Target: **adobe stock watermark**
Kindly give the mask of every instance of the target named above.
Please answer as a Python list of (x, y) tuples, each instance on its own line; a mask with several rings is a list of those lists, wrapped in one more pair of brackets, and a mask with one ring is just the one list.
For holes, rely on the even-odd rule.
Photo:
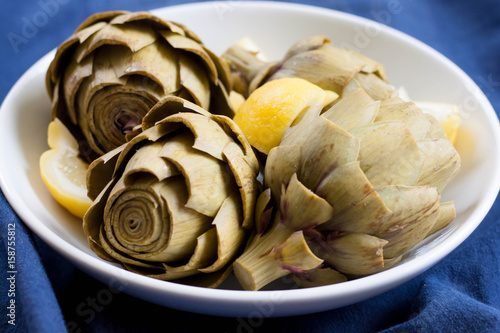
[[(87, 324), (91, 323), (96, 318), (97, 314), (103, 311), (105, 307), (112, 303), (115, 296), (124, 290), (128, 283), (123, 279), (115, 278), (111, 278), (106, 287), (101, 289), (94, 295), (90, 295), (80, 302), (75, 309), (76, 314)], [(76, 321), (70, 321), (66, 323), (66, 327), (69, 333), (80, 333), (84, 331)]]
[(70, 0), (40, 0), (38, 2), (39, 10), (29, 17), (24, 16), (21, 18), (22, 24), (20, 31), (16, 32), (10, 32), (6, 35), (12, 48), (16, 54), (20, 51), (20, 47), (29, 43), (29, 41), (38, 35), (40, 29), (44, 27), (48, 24), (49, 20), (58, 14), (61, 5), (67, 4)]
[(476, 86), (472, 85), (470, 87), (466, 87), (466, 92), (462, 96), (462, 100), (459, 106), (459, 116), (461, 120), (467, 119), (470, 115), (472, 113), (480, 108), (479, 103), (480, 101), (485, 99), (488, 100), (500, 87), (500, 78), (494, 78), (492, 72), (486, 77), (481, 75), (475, 78)]
[(355, 27), (354, 30), (353, 45), (346, 42), (339, 43), (341, 47), (347, 48), (357, 52), (360, 52), (369, 46), (373, 38), (377, 37), (381, 33), (381, 24), (389, 25), (395, 15), (398, 15), (402, 13), (405, 7), (404, 2), (410, 2), (413, 0), (389, 0), (387, 3), (385, 8), (378, 10), (371, 10), (370, 13), (372, 20), (362, 27)]
[(235, 9), (239, 4), (239, 0), (227, 0), (225, 1), (221, 1), (215, 2), (213, 6), (217, 14), (217, 15), (221, 21), (225, 19), (226, 14), (229, 13)]
[[(264, 325), (266, 319), (272, 317), (276, 312), (276, 307), (283, 303), (285, 301), (283, 293), (280, 289), (276, 291), (269, 291), (269, 296), (267, 300), (255, 302), (253, 303), (254, 309), (245, 317), (237, 317), (236, 320), (238, 324), (235, 333), (252, 333)], [(296, 283), (293, 279), (291, 273), (280, 278), (280, 283), (285, 286), (296, 287)]]

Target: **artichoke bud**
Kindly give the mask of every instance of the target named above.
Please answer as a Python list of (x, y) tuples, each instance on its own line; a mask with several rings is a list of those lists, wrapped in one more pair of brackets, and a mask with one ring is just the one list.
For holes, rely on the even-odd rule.
[(331, 41), (326, 36), (311, 36), (300, 40), (291, 46), (283, 58), (276, 62), (265, 62), (257, 58), (254, 52), (246, 50), (238, 45), (231, 46), (221, 57), (229, 63), (233, 77), (240, 83), (238, 92), (247, 96), (260, 86), (271, 80), (287, 77), (298, 77), (309, 81), (325, 90), (332, 91), (342, 96), (354, 91), (359, 88), (365, 90), (369, 96), (376, 100), (383, 100), (395, 96), (395, 89), (387, 80), (384, 68), (381, 64), (352, 50), (332, 45)]
[[(252, 149), (238, 128), (229, 117), (212, 115), (195, 104), (177, 97), (169, 96), (162, 100), (143, 121), (143, 128), (128, 142), (93, 161), (87, 174), (88, 195), (95, 201), (84, 217), (83, 226), (91, 248), (102, 258), (123, 264), (129, 270), (155, 278), (203, 286), (214, 287), (221, 283), (231, 270), (231, 263), (242, 250), (254, 226), (254, 209), (260, 187), (257, 179), (259, 164)], [(171, 109), (170, 114), (159, 121), (154, 120), (169, 113), (167, 109)]]
[(231, 89), (231, 79), (229, 67), (226, 63), (205, 47), (196, 35), (181, 24), (163, 20), (147, 12), (132, 12), (116, 11), (95, 14), (82, 23), (73, 34), (59, 46), (46, 75), (47, 89), (52, 100), (52, 118), (58, 117), (71, 130), (78, 141), (86, 140), (91, 152), (80, 151), (89, 161), (125, 143), (127, 133), (133, 132), (150, 109), (160, 100), (169, 95), (180, 96), (214, 113), (223, 114), (231, 117), (233, 113), (229, 100), (228, 93)]
[[(453, 202), (440, 202), (442, 192), (460, 169), (460, 157), (442, 130), (438, 130), (439, 123), (431, 119), (412, 103), (393, 98), (377, 102), (362, 89), (356, 89), (331, 106), (327, 106), (320, 112), (307, 112), (285, 132), (279, 145), (271, 149), (267, 158), (264, 173), (264, 183), (267, 189), (257, 201), (256, 221), (267, 220), (269, 215), (274, 216), (267, 229), (262, 230), (234, 263), (235, 274), (245, 289), (259, 289), (276, 279), (291, 273), (299, 286), (317, 286), (340, 282), (376, 273), (394, 266), (401, 260), (402, 256), (429, 235), (448, 225), (456, 216)], [(284, 266), (282, 256), (275, 256), (278, 251), (292, 244), (290, 237), (298, 237), (299, 232), (304, 246), (294, 241), (295, 257), (308, 264), (303, 267), (288, 257)]]

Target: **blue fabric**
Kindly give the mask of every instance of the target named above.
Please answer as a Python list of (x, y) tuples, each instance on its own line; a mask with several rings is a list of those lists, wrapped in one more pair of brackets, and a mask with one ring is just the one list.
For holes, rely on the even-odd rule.
[[(18, 218), (4, 198), (0, 195), (0, 228), (2, 236), (0, 250), (0, 332), (153, 332), (164, 326), (168, 332), (194, 332), (210, 330), (223, 332), (500, 332), (500, 203), (497, 201), (478, 229), (460, 246), (443, 260), (426, 272), (397, 288), (366, 301), (339, 309), (316, 314), (284, 318), (225, 318), (200, 315), (164, 308), (121, 293), (113, 294), (105, 306), (98, 306), (91, 310), (81, 307), (108, 287), (81, 272), (37, 238)], [(497, 0), (465, 1), (443, 0), (392, 0), (388, 1), (370, 0), (298, 0), (289, 2), (310, 4), (352, 13), (382, 22), (413, 36), (438, 50), (462, 68), (479, 85), (496, 109), (500, 111), (500, 7)], [(76, 26), (92, 13), (113, 9), (144, 10), (194, 1), (168, 0), (108, 0), (72, 1), (68, 0), (12, 1), (3, 0), (0, 19), (0, 101), (4, 98), (17, 79), (37, 60), (69, 36)], [(15, 326), (8, 324), (10, 277), (7, 259), (8, 227), (15, 224), (16, 236), (16, 297)], [(27, 24), (38, 18), (38, 27), (29, 31)], [(44, 21), (40, 12), (45, 12), (48, 19)], [(13, 41), (12, 32), (21, 37)]]

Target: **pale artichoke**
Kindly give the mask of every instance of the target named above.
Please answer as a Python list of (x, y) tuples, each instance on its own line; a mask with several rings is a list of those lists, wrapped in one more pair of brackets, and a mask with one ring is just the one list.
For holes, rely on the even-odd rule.
[(260, 289), (271, 281), (291, 273), (300, 286), (316, 286), (334, 283), (379, 272), (398, 263), (403, 255), (430, 234), (450, 223), (455, 217), (454, 202), (439, 203), (442, 191), (459, 171), (460, 157), (446, 136), (444, 130), (432, 116), (426, 115), (413, 103), (394, 98), (376, 102), (362, 90), (357, 89), (326, 110), (313, 106), (304, 110), (300, 120), (283, 135), (280, 145), (270, 150), (265, 166), (264, 179), (267, 190), (259, 197), (256, 209), (257, 234), (245, 251), (233, 264), (236, 276), (244, 288), (252, 290)]
[(84, 217), (83, 226), (92, 250), (103, 259), (121, 263), (129, 270), (155, 278), (208, 287), (215, 287), (229, 274), (232, 262), (242, 250), (253, 227), (254, 206), (260, 188), (257, 179), (259, 164), (252, 149), (239, 129), (230, 118), (211, 114), (190, 102), (174, 96), (168, 96), (153, 107), (147, 116), (143, 118), (142, 131), (125, 144), (96, 159), (90, 166), (87, 175), (88, 195), (95, 201)]
[(285, 77), (296, 77), (304, 79), (326, 90), (332, 91), (342, 96), (359, 88), (364, 89), (374, 100), (381, 100), (391, 97), (396, 93), (394, 87), (388, 83), (384, 68), (380, 63), (349, 49), (334, 46), (326, 36), (312, 36), (300, 40), (291, 46), (283, 58), (277, 62), (269, 62), (259, 59), (256, 53), (236, 44), (230, 47), (221, 57), (229, 63), (234, 83), (234, 89), (244, 96), (251, 94), (254, 90), (268, 81)]
[(181, 24), (163, 20), (147, 12), (136, 12), (114, 11), (95, 14), (90, 17), (78, 27), (74, 34), (59, 46), (46, 75), (46, 85), (53, 104), (52, 118), (59, 117), (81, 144), (81, 155), (90, 160), (121, 145), (126, 141), (125, 134), (129, 132), (137, 125), (152, 106), (165, 96), (172, 95), (183, 97), (210, 111), (231, 117), (233, 113), (227, 94), (231, 89), (231, 79), (228, 65), (203, 45), (196, 35)]

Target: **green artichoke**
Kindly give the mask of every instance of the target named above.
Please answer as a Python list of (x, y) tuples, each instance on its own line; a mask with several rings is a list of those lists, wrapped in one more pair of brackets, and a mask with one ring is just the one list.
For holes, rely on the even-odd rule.
[(155, 105), (142, 121), (142, 128), (130, 141), (91, 162), (87, 175), (88, 196), (95, 201), (84, 217), (83, 226), (91, 248), (101, 258), (123, 264), (129, 270), (155, 278), (208, 287), (216, 287), (231, 272), (231, 263), (242, 250), (253, 227), (254, 206), (261, 186), (257, 179), (259, 164), (252, 149), (239, 129), (229, 117), (212, 114), (190, 102), (174, 96), (168, 96)]
[(296, 77), (304, 79), (326, 90), (335, 91), (340, 97), (359, 88), (365, 90), (374, 100), (381, 100), (391, 97), (395, 94), (395, 88), (388, 83), (384, 68), (381, 64), (354, 51), (344, 48), (333, 46), (330, 40), (324, 36), (312, 36), (300, 40), (291, 46), (283, 58), (277, 62), (269, 62), (260, 60), (255, 52), (249, 51), (237, 44), (230, 47), (221, 57), (227, 61), (230, 66), (235, 90), (242, 95), (247, 96), (260, 86), (271, 80), (287, 77)]
[(285, 132), (278, 147), (271, 149), (267, 157), (264, 174), (266, 190), (259, 197), (256, 207), (256, 224), (258, 233), (244, 252), (233, 264), (235, 275), (245, 289), (259, 290), (273, 280), (291, 273), (300, 286), (316, 286), (330, 284), (379, 272), (396, 265), (403, 255), (426, 237), (450, 223), (455, 217), (454, 202), (440, 202), (442, 192), (460, 169), (460, 157), (436, 119), (423, 113), (415, 104), (395, 98), (375, 102), (363, 89), (357, 89), (326, 110), (313, 106), (305, 109), (298, 122)]
[(149, 109), (165, 96), (171, 95), (183, 97), (210, 111), (232, 117), (233, 113), (229, 100), (228, 93), (231, 89), (231, 79), (228, 65), (204, 46), (197, 36), (181, 24), (163, 20), (147, 12), (136, 12), (115, 11), (96, 14), (90, 17), (78, 27), (74, 34), (59, 46), (46, 75), (46, 86), (53, 103), (52, 118), (59, 117), (81, 144), (81, 154), (91, 160), (123, 144), (126, 140), (125, 135), (138, 125)]

